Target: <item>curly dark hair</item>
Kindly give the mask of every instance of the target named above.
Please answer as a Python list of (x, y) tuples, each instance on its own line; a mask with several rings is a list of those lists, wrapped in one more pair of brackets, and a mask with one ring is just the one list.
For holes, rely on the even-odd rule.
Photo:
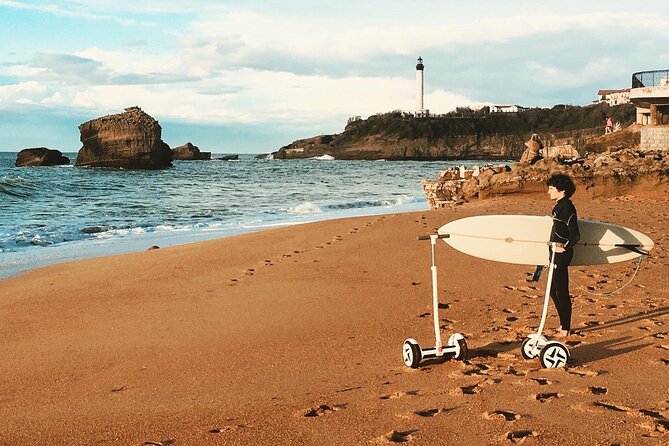
[(568, 175), (562, 174), (554, 174), (546, 181), (546, 185), (555, 187), (559, 191), (565, 191), (565, 197), (570, 198), (575, 192), (576, 188), (572, 180)]

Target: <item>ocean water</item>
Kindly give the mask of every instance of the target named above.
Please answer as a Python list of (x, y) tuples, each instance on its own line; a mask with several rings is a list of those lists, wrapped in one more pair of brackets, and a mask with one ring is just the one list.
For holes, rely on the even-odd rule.
[[(16, 153), (0, 152), (0, 279), (37, 267), (60, 262), (113, 254), (144, 250), (153, 245), (166, 246), (227, 236), (279, 226), (344, 217), (428, 209), (421, 187), (421, 179), (437, 177), (440, 171), (454, 165), (483, 165), (482, 161), (431, 162), (341, 161), (326, 159), (292, 160), (255, 160), (252, 155), (240, 155), (240, 161), (175, 161), (172, 168), (156, 171), (135, 171), (79, 168), (67, 166), (15, 168)], [(65, 153), (74, 163), (77, 153)]]

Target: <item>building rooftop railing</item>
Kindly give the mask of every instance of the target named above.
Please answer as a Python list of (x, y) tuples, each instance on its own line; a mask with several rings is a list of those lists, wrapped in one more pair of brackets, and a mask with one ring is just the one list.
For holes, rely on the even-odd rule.
[(646, 71), (634, 73), (632, 76), (632, 88), (654, 87), (663, 86), (669, 86), (669, 70), (655, 70), (653, 71)]

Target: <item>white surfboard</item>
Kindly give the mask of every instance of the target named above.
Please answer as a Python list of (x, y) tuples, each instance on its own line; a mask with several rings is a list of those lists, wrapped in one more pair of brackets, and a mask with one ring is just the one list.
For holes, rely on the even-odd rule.
[[(438, 233), (442, 235), (448, 234), (444, 241), (461, 252), (485, 259), (507, 263), (529, 265), (545, 265), (549, 263), (548, 243), (552, 224), (552, 216), (511, 215), (486, 215), (465, 218), (453, 221), (439, 228)], [(574, 257), (570, 265), (591, 265), (615, 263), (634, 259), (649, 252), (654, 246), (653, 241), (647, 236), (637, 231), (613, 224), (584, 220), (578, 220), (580, 239), (574, 249)]]

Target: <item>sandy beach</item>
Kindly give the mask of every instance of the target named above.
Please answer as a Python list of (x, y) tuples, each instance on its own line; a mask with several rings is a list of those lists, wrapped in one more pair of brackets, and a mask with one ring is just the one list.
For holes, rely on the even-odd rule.
[[(471, 350), (469, 361), (426, 362), (412, 370), (402, 363), (401, 344), (410, 336), (427, 345), (433, 343), (429, 243), (415, 240), (453, 219), (482, 214), (549, 214), (552, 204), (545, 195), (488, 199), (451, 209), (334, 220), (271, 230), (212, 241), (51, 266), (0, 281), (0, 445), (342, 445), (367, 444), (554, 445), (660, 445), (669, 443), (669, 235), (669, 194), (662, 192), (596, 200), (575, 195), (579, 217), (624, 225), (648, 234), (656, 244), (651, 256), (643, 261), (635, 279), (616, 296), (597, 296), (627, 283), (637, 263), (571, 268), (575, 334), (567, 340), (573, 357), (567, 369), (542, 369), (538, 360), (523, 360), (519, 344), (539, 323), (545, 280), (529, 282), (533, 268), (486, 261), (457, 252), (442, 242), (437, 247), (443, 333), (462, 332)], [(547, 325), (551, 331), (559, 324), (552, 304)]]

